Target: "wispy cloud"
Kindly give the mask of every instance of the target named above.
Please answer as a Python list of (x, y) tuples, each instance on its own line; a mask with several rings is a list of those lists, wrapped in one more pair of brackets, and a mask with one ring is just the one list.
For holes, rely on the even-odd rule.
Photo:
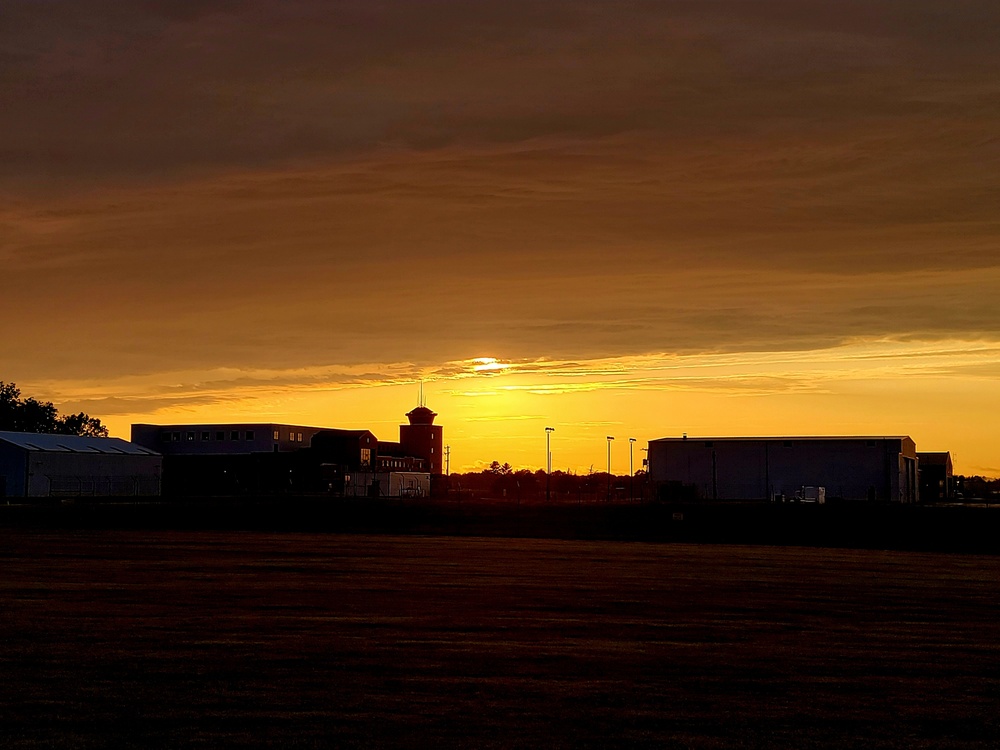
[[(68, 408), (108, 415), (149, 414), (177, 407), (221, 403), (286, 394), (311, 394), (429, 383), (440, 396), (481, 400), (500, 399), (516, 394), (554, 397), (598, 392), (635, 391), (709, 392), (737, 396), (766, 396), (770, 394), (825, 394), (834, 382), (888, 378), (937, 378), (952, 375), (990, 379), (1000, 372), (1000, 344), (987, 341), (911, 341), (905, 340), (861, 340), (828, 349), (789, 352), (642, 355), (581, 361), (527, 360), (504, 362), (502, 370), (476, 370), (483, 358), (460, 360), (426, 368), (410, 363), (363, 364), (352, 367), (323, 367), (295, 369), (177, 371), (165, 374), (65, 382), (54, 380), (31, 383), (42, 394)], [(541, 414), (510, 416), (506, 419), (544, 419)], [(499, 417), (482, 414), (468, 419), (486, 421)]]

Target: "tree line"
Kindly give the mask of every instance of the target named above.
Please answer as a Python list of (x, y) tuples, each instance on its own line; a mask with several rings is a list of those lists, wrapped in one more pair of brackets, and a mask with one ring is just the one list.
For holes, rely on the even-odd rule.
[(0, 431), (59, 434), (96, 437), (108, 437), (108, 430), (98, 419), (81, 412), (75, 414), (61, 415), (51, 402), (41, 401), (30, 397), (22, 398), (21, 393), (15, 384), (0, 381)]
[(586, 502), (610, 499), (621, 500), (645, 498), (649, 491), (647, 474), (641, 470), (632, 477), (592, 471), (580, 474), (555, 470), (547, 477), (545, 470), (515, 469), (508, 463), (493, 462), (489, 467), (477, 472), (455, 473), (443, 478), (447, 493), (480, 498), (490, 498), (514, 500), (540, 500), (548, 496), (552, 501), (567, 502)]

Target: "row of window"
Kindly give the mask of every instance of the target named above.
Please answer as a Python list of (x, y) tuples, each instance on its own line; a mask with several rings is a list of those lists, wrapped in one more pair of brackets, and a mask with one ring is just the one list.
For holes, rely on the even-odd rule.
[(381, 463), (382, 468), (402, 468), (407, 465), (405, 461), (393, 459), (394, 460), (383, 460)]
[(381, 469), (402, 468), (406, 468), (415, 470), (419, 470), (422, 466), (422, 462), (413, 462), (402, 459), (386, 459), (380, 457), (379, 466)]
[(161, 435), (161, 442), (169, 442), (194, 441), (197, 439), (204, 441), (209, 441), (213, 439), (217, 441), (223, 441), (227, 440), (234, 441), (244, 440), (251, 441), (255, 439), (253, 431), (218, 431), (214, 432), (208, 431), (188, 431), (185, 433), (164, 431)]
[[(202, 441), (226, 441), (228, 436), (228, 441), (238, 441), (242, 440), (251, 441), (255, 440), (255, 431), (238, 431), (234, 430), (229, 432), (223, 431), (198, 431), (176, 432), (164, 431), (161, 435), (161, 442), (176, 442), (201, 440)], [(288, 432), (288, 438), (289, 442), (304, 442), (303, 432)], [(272, 438), (276, 441), (280, 440), (280, 431), (275, 430)]]

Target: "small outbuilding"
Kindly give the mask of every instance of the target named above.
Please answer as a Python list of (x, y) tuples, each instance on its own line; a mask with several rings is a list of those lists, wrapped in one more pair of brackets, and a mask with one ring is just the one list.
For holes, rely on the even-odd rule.
[(0, 432), (0, 497), (147, 496), (159, 496), (162, 458), (158, 453), (118, 438), (87, 437), (50, 434)]
[(920, 491), (920, 497), (922, 502), (945, 502), (951, 500), (954, 495), (954, 483), (953, 466), (950, 452), (918, 452)]
[(343, 485), (343, 493), (345, 497), (371, 497), (418, 498), (429, 497), (431, 492), (431, 475), (426, 472), (402, 471), (361, 471), (334, 478), (334, 482)]

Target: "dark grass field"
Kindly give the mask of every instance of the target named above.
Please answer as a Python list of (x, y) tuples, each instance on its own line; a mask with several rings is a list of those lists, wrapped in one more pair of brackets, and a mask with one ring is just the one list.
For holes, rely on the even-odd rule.
[(741, 546), (218, 531), (54, 530), (0, 528), (0, 745), (7, 747), (479, 747), (996, 748), (1000, 740), (1000, 558), (991, 556)]
[(141, 502), (94, 498), (82, 498), (0, 506), (0, 527), (60, 530), (108, 529), (131, 530), (303, 532), (553, 539), (829, 547), (1000, 554), (1000, 507), (937, 506), (853, 503), (817, 505), (786, 505), (766, 503), (699, 502), (684, 504), (600, 503), (578, 504), (517, 504), (507, 501), (456, 502), (452, 500), (344, 499), (325, 497), (248, 497), (240, 498), (166, 498)]

